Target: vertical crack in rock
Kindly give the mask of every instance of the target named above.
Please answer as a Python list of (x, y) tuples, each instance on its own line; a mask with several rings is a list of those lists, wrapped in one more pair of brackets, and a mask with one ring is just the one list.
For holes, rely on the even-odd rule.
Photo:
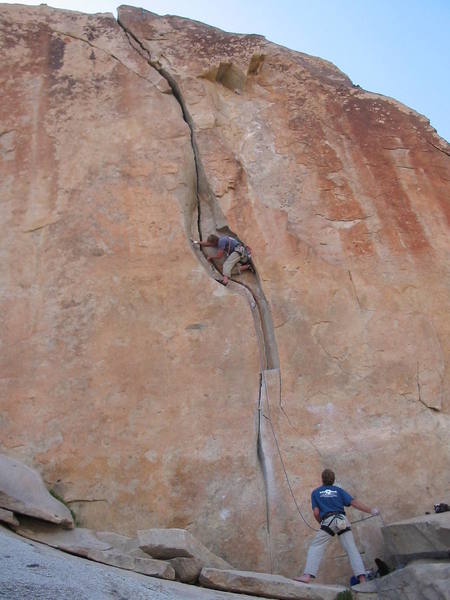
[[(272, 535), (273, 521), (277, 521), (277, 525), (282, 528), (282, 516), (277, 506), (280, 502), (279, 488), (284, 483), (276, 474), (274, 462), (277, 458), (277, 444), (273, 427), (270, 421), (270, 389), (277, 398), (277, 405), (281, 404), (280, 366), (273, 322), (270, 308), (262, 289), (260, 278), (256, 271), (253, 282), (246, 284), (230, 281), (229, 288), (245, 297), (249, 304), (252, 312), (260, 357), (260, 382), (258, 402), (257, 437), (257, 456), (264, 484), (266, 511), (266, 524), (268, 543), (267, 549), (270, 566), (272, 573), (274, 568), (274, 553)], [(201, 240), (203, 225), (206, 221), (211, 230), (213, 226), (222, 234), (229, 234), (237, 237), (229, 227), (208, 181), (201, 159), (195, 133), (194, 122), (188, 110), (179, 85), (175, 78), (157, 61), (153, 59), (150, 52), (126, 25), (118, 17), (118, 22), (133, 49), (141, 55), (168, 83), (175, 98), (179, 103), (184, 120), (189, 127), (195, 165), (196, 177), (195, 186), (198, 236)], [(204, 254), (198, 253), (198, 257), (207, 271), (209, 265)], [(268, 387), (266, 375), (270, 374), (271, 382)], [(188, 238), (192, 235), (192, 231), (188, 230)]]

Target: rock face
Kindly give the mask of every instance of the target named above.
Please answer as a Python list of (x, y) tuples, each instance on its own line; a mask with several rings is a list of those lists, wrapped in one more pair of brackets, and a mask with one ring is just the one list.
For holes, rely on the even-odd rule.
[[(111, 15), (86, 15), (50, 9), (0, 6), (2, 104), (0, 111), (2, 258), (0, 262), (2, 337), (0, 390), (2, 440), (7, 453), (42, 466), (42, 475), (74, 508), (82, 525), (128, 533), (156, 527), (187, 528), (211, 551), (242, 568), (297, 575), (312, 532), (297, 514), (285, 478), (309, 522), (309, 496), (324, 466), (336, 469), (340, 484), (367, 503), (379, 506), (388, 522), (428, 510), (446, 494), (442, 475), (450, 459), (447, 438), (449, 404), (448, 235), (450, 184), (449, 147), (420, 115), (391, 99), (363, 91), (330, 63), (282, 48), (258, 36), (233, 35), (176, 17), (159, 17), (138, 8), (121, 7), (118, 24)], [(188, 238), (233, 231), (253, 248), (257, 274), (244, 274), (226, 289), (217, 284), (202, 252), (191, 248)], [(376, 519), (353, 528), (367, 563), (379, 552)], [(349, 570), (339, 553), (330, 554), (321, 572), (322, 581), (348, 580)]]
[(19, 461), (4, 455), (0, 454), (0, 507), (24, 515), (35, 517), (53, 523), (60, 524), (68, 528), (73, 528), (74, 524), (71, 514), (67, 507), (51, 495), (45, 486), (39, 473)]
[(386, 547), (398, 564), (420, 558), (450, 558), (450, 511), (439, 514), (430, 514), (390, 524), (382, 528), (382, 532)]

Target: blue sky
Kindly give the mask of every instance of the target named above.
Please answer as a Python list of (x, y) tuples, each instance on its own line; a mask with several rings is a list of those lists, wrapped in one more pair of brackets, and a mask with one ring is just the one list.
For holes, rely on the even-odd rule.
[[(370, 91), (394, 97), (427, 117), (442, 137), (450, 141), (450, 0), (227, 0), (223, 2), (211, 0), (140, 0), (135, 5), (159, 14), (175, 14), (207, 23), (228, 31), (262, 34), (272, 41), (295, 50), (318, 56), (331, 61), (351, 78), (353, 82)], [(47, 2), (51, 6), (87, 12), (116, 12), (117, 3), (106, 0), (56, 0)], [(40, 3), (26, 1), (22, 4), (36, 4)]]

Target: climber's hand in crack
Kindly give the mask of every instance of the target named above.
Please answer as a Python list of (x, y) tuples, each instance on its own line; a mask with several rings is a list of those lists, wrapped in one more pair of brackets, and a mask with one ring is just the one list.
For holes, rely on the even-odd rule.
[(222, 284), (226, 286), (228, 285), (229, 279), (227, 276), (224, 276), (222, 280)]

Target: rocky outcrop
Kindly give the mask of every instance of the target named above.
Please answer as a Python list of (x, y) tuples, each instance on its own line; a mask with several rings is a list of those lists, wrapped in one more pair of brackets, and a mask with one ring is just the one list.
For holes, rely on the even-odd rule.
[(70, 530), (64, 530), (54, 525), (37, 521), (33, 519), (21, 519), (19, 528), (17, 528), (17, 533), (25, 538), (37, 541), (66, 552), (88, 558), (91, 551), (105, 551), (110, 549), (112, 546), (98, 539), (93, 531), (85, 528), (77, 528)]
[(146, 530), (138, 531), (137, 535), (140, 549), (149, 554), (153, 557), (162, 559), (183, 558), (181, 557), (197, 559), (204, 567), (212, 567), (226, 569), (231, 566), (225, 561), (211, 552), (193, 536), (190, 532), (180, 529), (152, 529)]
[(176, 557), (178, 558), (173, 558), (168, 561), (174, 569), (176, 574), (177, 580), (186, 583), (197, 583), (201, 570), (203, 567), (202, 561), (194, 558), (180, 557)]
[(1, 523), (6, 524), (13, 528), (15, 528), (19, 526), (19, 522), (17, 518), (15, 517), (13, 512), (0, 508), (0, 521)]
[(49, 493), (39, 473), (19, 461), (0, 453), (0, 507), (20, 514), (34, 517), (69, 528), (73, 528), (74, 524), (72, 516), (68, 508)]
[(276, 598), (282, 600), (335, 600), (338, 593), (345, 591), (345, 587), (326, 585), (313, 585), (296, 582), (283, 577), (261, 573), (237, 571), (229, 571), (216, 569), (204, 568), (200, 575), (200, 584), (206, 587), (238, 593), (246, 593), (268, 598)]
[[(0, 313), (4, 320), (0, 366), (2, 441), (6, 452), (39, 466), (45, 481), (74, 508), (83, 527), (118, 530), (126, 534), (157, 527), (189, 529), (211, 551), (241, 568), (296, 575), (312, 532), (298, 514), (285, 479), (309, 525), (309, 496), (324, 465), (336, 468), (341, 486), (381, 509), (386, 520), (393, 521), (430, 510), (435, 501), (445, 497), (444, 473), (449, 461), (446, 431), (448, 424), (448, 247), (449, 148), (424, 118), (394, 100), (363, 91), (330, 63), (274, 45), (260, 36), (233, 35), (176, 17), (159, 17), (139, 8), (121, 7), (118, 24), (111, 15), (86, 15), (40, 7), (0, 6), (0, 42), (5, 55), (0, 74), (4, 99), (0, 113), (2, 256)], [(193, 250), (188, 240), (214, 232), (234, 232), (252, 246), (257, 274), (244, 274), (226, 289), (219, 285), (202, 252)], [(381, 547), (374, 520), (353, 527), (368, 566)], [(323, 564), (322, 581), (348, 581), (349, 574), (338, 551)]]
[(449, 596), (448, 591), (448, 584), (450, 577), (450, 564), (447, 560), (442, 562), (427, 560), (413, 562), (406, 567), (395, 571), (382, 579), (369, 582), (363, 586), (359, 585), (352, 590), (356, 600), (397, 600), (404, 597), (410, 600), (447, 600)]
[(144, 598), (148, 600), (222, 600), (258, 600), (255, 596), (239, 595), (191, 586), (167, 580), (154, 578), (100, 564), (67, 554), (35, 542), (29, 542), (5, 530), (0, 525), (0, 594), (6, 598), (36, 598), (74, 600), (85, 598), (92, 600), (115, 600), (119, 597), (124, 598)]
[(420, 558), (450, 558), (450, 511), (438, 514), (432, 514), (416, 517), (384, 526), (382, 532), (388, 553), (392, 555), (397, 564), (405, 563)]
[(122, 553), (113, 549), (111, 550), (91, 550), (88, 554), (88, 558), (94, 561), (143, 574), (148, 576), (171, 580), (175, 580), (175, 570), (168, 562), (135, 556)]

